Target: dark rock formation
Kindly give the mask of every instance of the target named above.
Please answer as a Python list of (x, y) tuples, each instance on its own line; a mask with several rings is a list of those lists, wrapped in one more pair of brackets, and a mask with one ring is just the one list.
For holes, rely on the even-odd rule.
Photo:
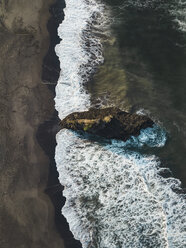
[(93, 109), (93, 108), (88, 111), (82, 112), (76, 112), (69, 115), (61, 121), (61, 127), (74, 130), (81, 130), (87, 132), (91, 134), (98, 135), (106, 138), (110, 138), (119, 139), (125, 141), (132, 136), (137, 136), (140, 134), (140, 130), (148, 127), (152, 127), (154, 123), (151, 119), (145, 116), (135, 114), (131, 114), (123, 111), (117, 108), (111, 107), (110, 108), (100, 109)]

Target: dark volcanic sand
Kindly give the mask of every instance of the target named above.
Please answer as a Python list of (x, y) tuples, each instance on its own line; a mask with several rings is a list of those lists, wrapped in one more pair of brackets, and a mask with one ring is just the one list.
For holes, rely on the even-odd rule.
[[(49, 47), (49, 37), (46, 26), (49, 15), (48, 11), (50, 4), (54, 3), (54, 0), (35, 0), (31, 1), (21, 0), (9, 0), (5, 1), (0, 1), (0, 99), (0, 133), (1, 137), (0, 142), (0, 157), (1, 161), (0, 170), (0, 248), (40, 248), (46, 247), (53, 248), (64, 247), (63, 236), (68, 247), (77, 247), (69, 237), (70, 233), (67, 225), (64, 220), (60, 215), (60, 209), (64, 200), (61, 196), (61, 193), (53, 194), (49, 188), (47, 191), (55, 204), (55, 211), (50, 199), (46, 193), (47, 183), (50, 186), (57, 182), (57, 174), (53, 158), (55, 144), (54, 135), (57, 129), (56, 120), (56, 115), (52, 118), (54, 111), (54, 107), (53, 94), (43, 82), (54, 82), (57, 78), (59, 72), (46, 72), (43, 66), (43, 74), (42, 71), (43, 59)], [(44, 65), (53, 65), (54, 71), (58, 63), (51, 48), (55, 44), (51, 42), (49, 53), (49, 58), (45, 57)], [(48, 26), (51, 30), (58, 23), (51, 19)], [(43, 126), (39, 126), (47, 120), (49, 120)], [(47, 140), (43, 140), (43, 133)], [(46, 155), (40, 144), (48, 154)], [(62, 228), (56, 228), (56, 222), (57, 226)]]
[[(53, 103), (53, 110), (54, 112), (51, 118), (40, 125), (37, 134), (37, 138), (40, 145), (49, 157), (50, 159), (50, 168), (48, 180), (48, 186), (45, 191), (50, 197), (54, 205), (55, 211), (55, 222), (59, 232), (64, 241), (65, 247), (68, 248), (80, 248), (82, 247), (80, 242), (74, 239), (72, 234), (69, 230), (69, 226), (63, 215), (62, 217), (61, 211), (62, 207), (65, 203), (65, 198), (61, 196), (63, 188), (60, 184), (58, 178), (58, 174), (54, 157), (55, 156), (56, 138), (55, 138), (57, 133), (60, 129), (59, 123), (60, 121), (54, 107)], [(65, 6), (64, 0), (57, 0), (55, 4), (50, 7), (51, 18), (49, 19), (47, 27), (50, 34), (50, 44), (49, 49), (43, 61), (42, 80), (46, 83), (48, 87), (51, 91), (54, 98), (55, 94), (55, 88), (58, 78), (59, 78), (60, 68), (59, 60), (55, 52), (55, 46), (61, 41), (57, 33), (57, 28), (64, 18), (64, 15), (62, 11)]]

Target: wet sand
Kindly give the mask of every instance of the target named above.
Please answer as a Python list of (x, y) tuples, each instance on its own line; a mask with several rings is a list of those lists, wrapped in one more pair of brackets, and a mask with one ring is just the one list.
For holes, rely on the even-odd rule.
[(0, 133), (1, 137), (0, 146), (0, 158), (1, 160), (0, 171), (0, 248), (16, 247), (14, 248), (64, 247), (64, 243), (58, 230), (55, 223), (55, 214), (54, 207), (49, 197), (45, 192), (48, 184), (48, 177), (50, 169), (50, 159), (40, 145), (36, 137), (40, 125), (53, 116), (54, 108), (53, 94), (42, 79), (42, 71), (43, 59), (49, 47), (50, 41), (46, 25), (50, 15), (48, 10), (50, 5), (56, 1), (52, 0), (34, 0), (32, 1), (10, 0), (8, 1), (1, 1), (0, 6), (0, 99)]
[[(51, 107), (53, 111), (51, 118), (46, 120), (40, 125), (36, 134), (37, 140), (40, 145), (43, 149), (49, 158), (50, 162), (47, 187), (45, 191), (50, 198), (54, 206), (55, 222), (58, 231), (64, 241), (65, 248), (81, 248), (82, 246), (80, 242), (74, 239), (72, 234), (69, 229), (69, 225), (64, 217), (61, 213), (61, 209), (65, 203), (65, 199), (62, 195), (63, 188), (60, 184), (58, 178), (58, 174), (54, 157), (55, 157), (56, 135), (60, 128), (58, 114), (54, 107), (54, 102)], [(50, 7), (51, 16), (49, 20), (47, 25), (50, 36), (50, 43), (49, 48), (45, 56), (43, 61), (42, 78), (43, 81), (51, 92), (54, 98), (55, 96), (55, 88), (58, 78), (59, 78), (60, 68), (59, 60), (55, 52), (55, 47), (60, 41), (60, 39), (57, 32), (57, 28), (64, 18), (64, 14), (62, 10), (65, 6), (64, 0), (57, 0), (55, 4)]]

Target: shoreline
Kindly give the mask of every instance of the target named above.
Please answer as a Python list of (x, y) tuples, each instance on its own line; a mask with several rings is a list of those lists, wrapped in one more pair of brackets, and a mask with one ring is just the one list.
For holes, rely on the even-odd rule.
[[(58, 174), (55, 161), (56, 135), (60, 129), (59, 124), (60, 118), (59, 120), (58, 115), (54, 104), (50, 107), (54, 110), (51, 118), (40, 125), (37, 132), (37, 138), (38, 142), (49, 158), (50, 159), (50, 163), (47, 187), (45, 191), (50, 198), (53, 204), (55, 212), (55, 223), (59, 233), (63, 240), (66, 248), (81, 248), (82, 246), (80, 242), (74, 239), (73, 235), (69, 229), (69, 225), (65, 217), (61, 214), (61, 210), (65, 202), (65, 197), (62, 196), (62, 192), (63, 188), (60, 183), (58, 178), (59, 174)], [(64, 0), (57, 0), (54, 4), (50, 6), (51, 17), (48, 22), (47, 26), (50, 37), (50, 45), (48, 51), (43, 60), (42, 73), (42, 79), (50, 90), (52, 93), (54, 99), (55, 95), (55, 89), (59, 76), (60, 70), (60, 65), (58, 57), (55, 52), (55, 47), (61, 40), (58, 35), (57, 31), (59, 24), (61, 24), (64, 18), (63, 10), (65, 6)]]

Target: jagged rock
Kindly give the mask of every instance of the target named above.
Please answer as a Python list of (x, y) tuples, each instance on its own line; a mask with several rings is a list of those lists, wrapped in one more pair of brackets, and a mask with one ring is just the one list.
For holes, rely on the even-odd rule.
[(80, 130), (96, 135), (111, 139), (119, 139), (125, 141), (132, 136), (137, 136), (140, 134), (140, 130), (148, 127), (152, 127), (154, 123), (151, 119), (145, 116), (140, 115), (136, 114), (132, 114), (122, 111), (118, 108), (110, 107), (111, 108), (99, 109), (95, 109), (93, 108), (88, 111), (82, 112), (76, 112), (69, 115), (61, 121), (62, 128), (72, 129), (76, 131)]

